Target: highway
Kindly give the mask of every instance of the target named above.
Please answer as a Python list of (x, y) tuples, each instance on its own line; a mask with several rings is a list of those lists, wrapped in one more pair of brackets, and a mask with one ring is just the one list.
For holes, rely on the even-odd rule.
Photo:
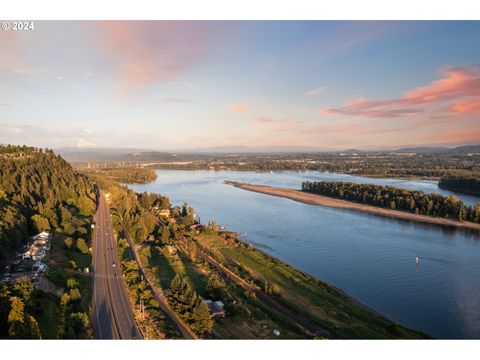
[(96, 339), (142, 339), (142, 336), (136, 324), (130, 302), (127, 296), (125, 285), (117, 258), (116, 248), (111, 221), (109, 214), (109, 209), (105, 194), (100, 193), (99, 203), (95, 217), (95, 226), (93, 234), (93, 259), (94, 277), (92, 322), (94, 333)]

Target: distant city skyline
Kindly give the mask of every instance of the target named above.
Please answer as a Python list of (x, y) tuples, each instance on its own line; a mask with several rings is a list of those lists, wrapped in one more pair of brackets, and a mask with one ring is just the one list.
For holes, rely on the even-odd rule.
[(480, 21), (380, 21), (376, 22), (340, 21), (107, 21), (103, 22), (37, 21), (32, 32), (0, 31), (0, 143), (11, 143), (53, 148), (69, 147), (90, 148), (135, 148), (165, 150), (179, 150), (218, 147), (289, 148), (307, 147), (328, 150), (357, 149), (386, 149), (423, 146), (454, 146), (480, 143)]

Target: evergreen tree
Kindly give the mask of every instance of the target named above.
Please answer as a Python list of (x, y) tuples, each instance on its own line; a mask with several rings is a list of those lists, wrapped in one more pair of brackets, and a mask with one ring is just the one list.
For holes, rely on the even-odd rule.
[(200, 335), (204, 335), (211, 332), (213, 328), (213, 321), (208, 307), (201, 298), (198, 298), (192, 312), (190, 327), (196, 334)]
[(8, 320), (9, 328), (8, 335), (13, 338), (24, 338), (27, 332), (26, 330), (24, 309), (25, 307), (23, 301), (18, 297), (14, 296), (10, 298), (11, 304), (11, 308), (10, 312), (8, 316)]

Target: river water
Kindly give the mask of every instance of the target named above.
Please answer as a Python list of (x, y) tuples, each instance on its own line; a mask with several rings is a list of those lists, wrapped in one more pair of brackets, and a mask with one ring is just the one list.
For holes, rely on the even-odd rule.
[[(309, 205), (282, 198), (247, 191), (222, 183), (227, 180), (299, 189), (304, 180), (350, 181), (390, 185), (446, 195), (455, 193), (439, 189), (434, 181), (386, 179), (376, 179), (332, 173), (306, 172), (290, 172), (268, 173), (221, 171), (157, 170), (157, 181), (149, 184), (130, 186), (137, 192), (158, 192), (170, 197), (173, 203), (181, 205), (184, 201), (194, 208), (204, 224), (213, 220), (233, 231), (241, 232), (244, 240), (280, 259), (322, 280), (334, 285), (373, 309), (406, 326), (423, 331), (436, 338), (480, 338), (480, 236), (475, 233), (381, 217), (352, 211)], [(455, 194), (468, 205), (480, 201), (478, 197)], [(418, 256), (420, 260), (418, 266), (414, 258)]]

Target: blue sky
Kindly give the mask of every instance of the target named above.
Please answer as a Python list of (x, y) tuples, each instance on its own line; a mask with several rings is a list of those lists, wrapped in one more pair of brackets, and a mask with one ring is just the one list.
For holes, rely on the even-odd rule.
[(455, 145), (480, 142), (480, 22), (438, 22), (285, 21), (179, 22), (91, 22), (43, 21), (35, 23), (35, 30), (23, 33), (2, 31), (0, 35), (0, 143), (23, 143), (45, 147), (136, 147), (169, 150), (216, 146), (307, 146), (325, 149), (364, 148), (385, 148), (415, 145)]

